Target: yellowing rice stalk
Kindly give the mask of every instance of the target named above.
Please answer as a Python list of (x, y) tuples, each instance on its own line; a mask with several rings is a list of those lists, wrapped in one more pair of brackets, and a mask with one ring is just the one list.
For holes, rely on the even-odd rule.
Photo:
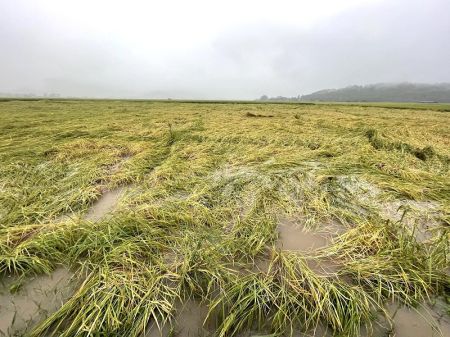
[[(189, 335), (234, 336), (419, 336), (422, 330), (438, 336), (450, 336), (450, 171), (450, 117), (447, 106), (435, 112), (423, 106), (390, 107), (386, 106), (189, 102), (54, 100), (28, 101), (0, 101), (0, 271), (3, 282), (1, 301), (26, 300), (25, 291), (36, 277), (50, 277), (63, 268), (70, 271), (70, 277), (61, 278), (69, 290), (56, 307), (43, 311), (36, 294), (31, 292), (26, 318), (25, 311), (0, 303), (0, 326), (5, 336), (185, 336)], [(207, 307), (196, 331), (183, 320), (183, 305)], [(322, 244), (305, 249), (293, 237), (318, 238), (310, 233), (323, 234)], [(415, 314), (426, 318), (418, 329), (408, 330), (400, 319), (417, 320)], [(317, 267), (333, 263), (333, 268), (321, 270)]]

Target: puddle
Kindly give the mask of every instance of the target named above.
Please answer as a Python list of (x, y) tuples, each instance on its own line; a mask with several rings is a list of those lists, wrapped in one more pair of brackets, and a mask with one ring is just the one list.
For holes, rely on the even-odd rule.
[(265, 258), (257, 257), (254, 262), (254, 266), (252, 271), (260, 273), (267, 274), (269, 270), (270, 265), (270, 261), (269, 260)]
[[(342, 233), (344, 229), (337, 224), (333, 224), (325, 225), (316, 231), (304, 229), (306, 228), (294, 220), (283, 218), (279, 222), (278, 230), (279, 232), (279, 238), (277, 242), (277, 248), (284, 250), (300, 253), (310, 253), (318, 249), (324, 248), (330, 244), (332, 238)], [(340, 267), (340, 265), (333, 261), (325, 259), (311, 258), (307, 257), (305, 261), (310, 269), (320, 275), (325, 276), (332, 276), (336, 274)]]
[(118, 202), (120, 198), (126, 191), (126, 187), (118, 187), (116, 189), (104, 192), (97, 201), (96, 200), (87, 213), (83, 219), (93, 221), (98, 221), (106, 215), (110, 213), (115, 209)]
[(175, 336), (191, 336), (195, 337), (200, 336), (205, 336), (211, 334), (213, 328), (212, 324), (207, 323), (203, 326), (204, 321), (207, 316), (208, 310), (207, 305), (202, 305), (197, 302), (193, 300), (189, 300), (184, 304), (183, 308), (177, 316), (175, 326)]
[(40, 275), (33, 278), (26, 282), (18, 292), (11, 294), (9, 288), (16, 279), (14, 278), (4, 278), (1, 286), (0, 301), (0, 335), (5, 336), (20, 336), (40, 321), (59, 309), (62, 304), (71, 296), (73, 289), (69, 281), (73, 275), (68, 269), (62, 267), (57, 269), (50, 275)]
[(279, 241), (277, 246), (285, 250), (302, 252), (306, 252), (327, 246), (327, 238), (323, 234), (315, 232), (307, 231), (300, 227), (297, 227), (293, 225), (279, 225)]
[(278, 226), (279, 234), (279, 239), (277, 243), (277, 247), (284, 250), (300, 252), (310, 252), (317, 249), (322, 248), (328, 245), (334, 233), (337, 233), (337, 229), (332, 226), (325, 226), (316, 231), (309, 230), (305, 229), (302, 225), (293, 220), (285, 219), (281, 219)]
[(207, 336), (211, 336), (215, 330), (215, 326), (210, 321), (203, 325), (204, 321), (207, 316), (208, 310), (207, 306), (202, 304), (197, 301), (189, 299), (182, 305), (178, 305), (178, 312), (175, 316), (172, 330), (168, 325), (163, 327), (161, 331), (154, 325), (150, 329), (150, 330), (146, 335), (146, 337), (166, 337), (170, 336), (177, 337), (188, 337)]

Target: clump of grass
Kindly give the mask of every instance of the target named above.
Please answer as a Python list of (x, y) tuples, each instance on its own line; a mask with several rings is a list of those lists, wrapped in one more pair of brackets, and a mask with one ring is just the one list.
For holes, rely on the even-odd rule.
[(262, 118), (266, 117), (269, 118), (274, 117), (273, 115), (269, 115), (257, 114), (251, 112), (247, 112), (246, 115), (246, 117), (264, 117)]
[(259, 331), (268, 331), (275, 335), (292, 334), (295, 329), (300, 329), (305, 331), (316, 328), (320, 324), (328, 325), (335, 333), (351, 336), (358, 336), (362, 324), (370, 325), (371, 311), (373, 303), (362, 290), (339, 281), (332, 281), (325, 277), (319, 276), (309, 268), (306, 262), (296, 254), (272, 251), (270, 265), (267, 274), (252, 274), (233, 280), (211, 305), (211, 312), (218, 311), (223, 320), (218, 331), (218, 336), (233, 336), (240, 332), (255, 329)]
[(247, 259), (252, 259), (263, 252), (267, 246), (273, 243), (277, 237), (276, 224), (273, 219), (266, 217), (261, 217), (256, 219), (239, 221), (233, 228), (230, 234), (230, 244), (234, 250), (233, 254), (236, 259), (242, 258)]
[(449, 245), (446, 235), (442, 236), (429, 248), (417, 242), (413, 233), (409, 232), (401, 223), (392, 223), (388, 221), (384, 223), (375, 224), (370, 222), (364, 223), (339, 237), (333, 245), (325, 250), (325, 255), (343, 262), (343, 267), (339, 273), (342, 278), (349, 278), (368, 292), (380, 304), (388, 300), (393, 300), (410, 305), (414, 305), (430, 299), (432, 295), (440, 295), (445, 288), (446, 281), (445, 269), (448, 264), (448, 249)]
[(378, 131), (372, 128), (366, 131), (366, 135), (369, 140), (370, 144), (376, 149), (384, 149), (389, 151), (396, 150), (409, 153), (413, 155), (420, 160), (425, 161), (432, 159), (433, 157), (437, 157), (444, 162), (448, 163), (449, 159), (447, 156), (441, 156), (437, 154), (433, 146), (429, 145), (422, 148), (414, 147), (407, 143), (399, 141), (390, 141), (380, 135)]
[(170, 320), (175, 302), (179, 295), (168, 274), (162, 274), (155, 268), (141, 265), (140, 269), (125, 270), (121, 269), (104, 267), (98, 268), (90, 273), (85, 281), (74, 295), (62, 307), (33, 330), (30, 336), (76, 336), (111, 335), (141, 336), (147, 329), (150, 321), (154, 321), (161, 325)]
[(42, 225), (23, 225), (25, 226), (9, 227), (0, 230), (2, 234), (0, 244), (0, 273), (6, 273), (16, 275), (23, 275), (31, 273), (41, 274), (42, 273), (49, 274), (53, 269), (57, 262), (61, 257), (62, 251), (58, 249), (62, 247), (61, 243), (64, 239), (58, 236), (53, 238), (42, 230), (46, 227)]
[(179, 241), (179, 248), (171, 252), (173, 261), (168, 265), (168, 269), (177, 275), (182, 296), (186, 298), (208, 299), (212, 296), (227, 283), (233, 272), (227, 266), (227, 260), (230, 256), (226, 248), (218, 241), (216, 236), (209, 233), (202, 233), (198, 231), (191, 232), (187, 231)]

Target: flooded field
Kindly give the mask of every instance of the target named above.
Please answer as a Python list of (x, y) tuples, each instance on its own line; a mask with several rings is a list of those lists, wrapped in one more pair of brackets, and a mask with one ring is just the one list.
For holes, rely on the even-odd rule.
[(0, 101), (0, 310), (0, 335), (40, 337), (136, 336), (176, 336), (419, 337), (450, 336), (450, 234), (449, 113), (412, 108), (394, 109), (381, 106), (280, 104), (62, 100), (22, 101)]

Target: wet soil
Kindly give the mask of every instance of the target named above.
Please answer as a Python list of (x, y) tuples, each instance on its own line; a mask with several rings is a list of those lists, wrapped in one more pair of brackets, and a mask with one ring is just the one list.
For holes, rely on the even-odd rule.
[(205, 320), (207, 316), (208, 310), (207, 306), (195, 300), (188, 300), (182, 305), (177, 305), (177, 312), (173, 326), (166, 325), (160, 331), (156, 326), (152, 326), (146, 336), (147, 337), (166, 337), (170, 336), (177, 337), (186, 337), (209, 336), (213, 335), (216, 327), (213, 323)]
[(25, 281), (24, 285), (15, 293), (10, 293), (10, 288), (17, 279), (10, 277), (4, 278), (0, 288), (0, 335), (5, 336), (20, 336), (31, 328), (40, 321), (59, 309), (64, 302), (71, 296), (74, 288), (71, 279), (73, 275), (69, 270), (61, 267), (57, 269), (50, 275), (40, 275)]
[(389, 304), (386, 308), (388, 314), (391, 320), (391, 325), (386, 318), (380, 318), (378, 324), (374, 324), (374, 330), (372, 334), (366, 333), (362, 336), (379, 337), (450, 337), (450, 318), (445, 312), (445, 303), (439, 299), (434, 306), (427, 305), (417, 308), (410, 308), (396, 304)]
[(436, 337), (441, 336), (446, 337), (450, 337), (450, 317), (443, 312), (445, 309), (445, 304), (441, 307), (438, 300), (437, 304), (432, 307), (429, 305), (416, 309), (409, 308), (402, 306), (391, 305), (388, 309), (392, 315), (393, 321), (392, 336), (399, 337)]

